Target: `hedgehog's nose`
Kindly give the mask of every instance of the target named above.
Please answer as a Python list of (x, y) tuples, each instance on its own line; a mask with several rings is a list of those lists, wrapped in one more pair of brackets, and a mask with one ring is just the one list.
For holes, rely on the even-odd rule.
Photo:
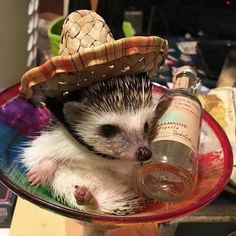
[(137, 160), (141, 162), (141, 161), (145, 161), (149, 160), (152, 156), (152, 152), (146, 147), (145, 146), (143, 147), (138, 148), (138, 150), (136, 152), (136, 156)]

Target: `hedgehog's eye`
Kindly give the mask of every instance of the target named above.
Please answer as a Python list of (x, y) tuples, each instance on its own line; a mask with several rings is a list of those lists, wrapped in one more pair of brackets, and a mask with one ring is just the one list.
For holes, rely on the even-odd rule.
[(110, 138), (114, 136), (119, 133), (120, 129), (119, 127), (113, 125), (107, 124), (103, 125), (100, 128), (100, 133), (103, 137)]
[(147, 133), (149, 128), (149, 124), (146, 122), (145, 121), (144, 128), (144, 133)]

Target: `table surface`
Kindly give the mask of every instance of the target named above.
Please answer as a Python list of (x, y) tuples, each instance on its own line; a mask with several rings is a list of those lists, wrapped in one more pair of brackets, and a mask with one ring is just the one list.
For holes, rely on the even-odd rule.
[[(53, 235), (62, 236), (76, 236), (83, 235), (83, 226), (73, 219), (67, 218), (46, 210), (34, 205), (33, 204), (18, 197), (13, 217), (9, 236), (43, 236), (49, 236)], [(224, 202), (217, 202), (217, 203), (208, 205), (208, 206), (201, 209), (193, 214), (177, 220), (178, 223), (183, 222), (192, 222), (196, 223), (203, 222), (207, 223), (212, 222), (236, 222), (236, 205), (229, 202), (227, 204)], [(145, 230), (145, 235), (154, 236), (158, 236), (158, 225), (153, 223), (154, 224), (138, 225), (134, 225), (113, 230), (109, 232), (108, 236), (115, 236), (119, 235), (126, 236), (142, 236)], [(2, 236), (8, 236), (8, 231), (7, 230), (0, 232)]]
[[(54, 235), (59, 236), (78, 236), (83, 235), (83, 226), (76, 221), (59, 215), (46, 210), (40, 208), (27, 201), (24, 200), (18, 197), (12, 222), (10, 230), (10, 236), (43, 236), (50, 236)], [(135, 225), (127, 227), (124, 227), (109, 231), (108, 236), (115, 236), (119, 235), (126, 236), (144, 236), (143, 232), (145, 226), (145, 235), (154, 236), (158, 236), (157, 224), (147, 224), (143, 225)]]

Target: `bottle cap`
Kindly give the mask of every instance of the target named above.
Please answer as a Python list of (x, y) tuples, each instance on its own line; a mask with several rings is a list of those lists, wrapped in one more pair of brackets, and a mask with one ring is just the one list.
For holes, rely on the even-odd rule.
[(189, 90), (192, 92), (194, 92), (199, 84), (200, 80), (197, 78), (197, 74), (195, 70), (192, 67), (188, 66), (183, 66), (179, 68), (178, 68), (172, 80), (173, 84), (173, 89), (182, 89)]

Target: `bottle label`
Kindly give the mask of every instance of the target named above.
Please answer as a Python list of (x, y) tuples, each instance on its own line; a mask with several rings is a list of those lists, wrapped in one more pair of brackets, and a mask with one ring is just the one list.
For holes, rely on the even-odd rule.
[[(170, 102), (165, 111), (160, 118), (157, 123), (157, 135), (153, 142), (163, 140), (170, 140), (179, 142), (184, 144), (189, 147), (192, 151), (196, 153), (198, 149), (200, 133), (201, 119), (201, 106), (195, 101), (188, 97), (180, 96), (172, 96)], [(165, 98), (161, 103), (168, 102)]]
[(173, 89), (184, 88), (189, 88), (190, 78), (185, 76), (184, 76), (180, 78), (178, 78), (176, 79), (173, 85)]

